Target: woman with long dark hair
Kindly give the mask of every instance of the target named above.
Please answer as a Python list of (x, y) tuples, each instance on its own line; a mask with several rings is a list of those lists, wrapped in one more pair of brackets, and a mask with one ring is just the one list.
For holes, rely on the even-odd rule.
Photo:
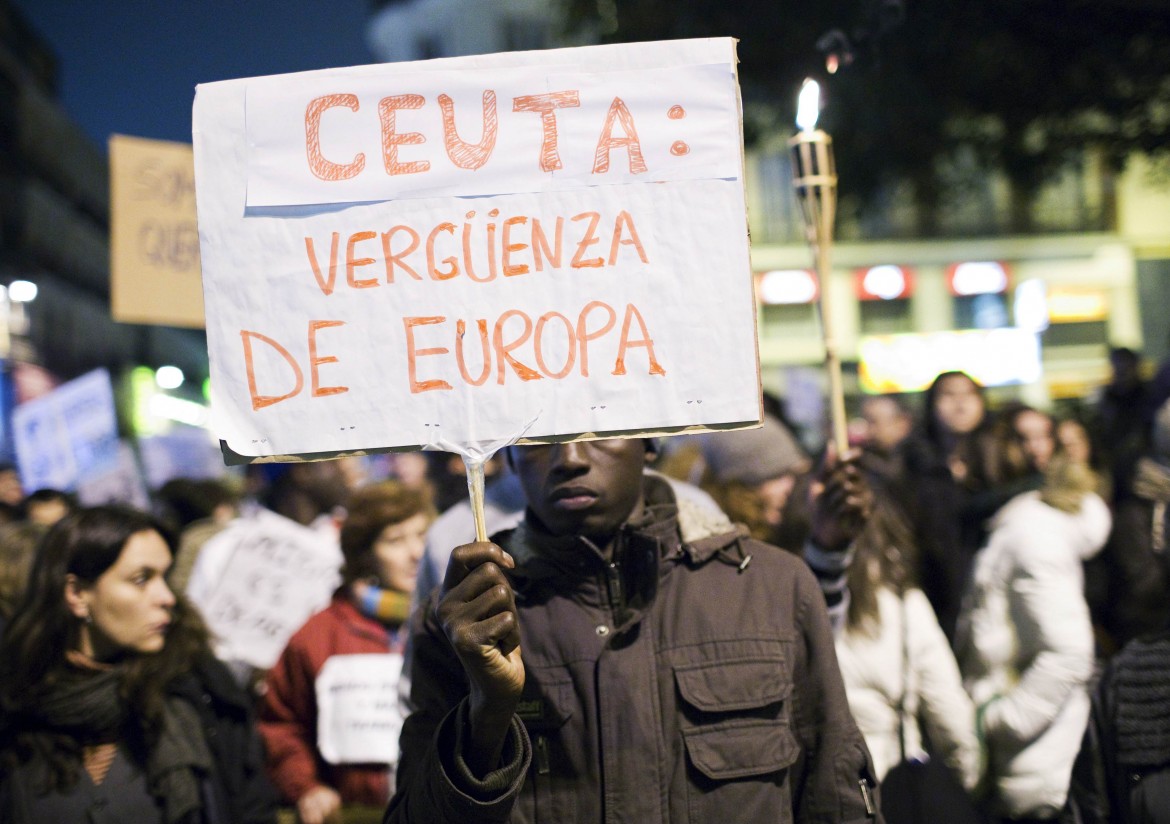
[(982, 387), (965, 372), (953, 371), (941, 373), (926, 391), (921, 423), (901, 447), (905, 473), (904, 486), (910, 491), (905, 501), (915, 527), (915, 538), (920, 552), (916, 576), (948, 638), (952, 638), (972, 558), (983, 540), (983, 520), (995, 511), (994, 504), (984, 513), (976, 501), (990, 489), (997, 451), (992, 444), (991, 421)]
[(69, 514), (50, 530), (40, 546), (25, 595), (0, 645), (0, 820), (7, 823), (132, 821), (136, 824), (256, 824), (275, 821), (272, 793), (263, 772), (262, 755), (247, 698), (212, 654), (201, 618), (165, 583), (175, 547), (165, 528), (148, 514), (122, 507), (96, 507)]

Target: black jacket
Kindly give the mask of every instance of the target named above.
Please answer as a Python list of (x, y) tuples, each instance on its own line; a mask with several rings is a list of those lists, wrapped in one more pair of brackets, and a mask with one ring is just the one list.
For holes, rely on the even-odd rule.
[(1085, 824), (1170, 824), (1170, 701), (1170, 631), (1132, 641), (1111, 660), (1094, 695), (1092, 713), (1081, 750), (1074, 767), (1069, 805), (1077, 814), (1076, 820)]
[[(248, 696), (234, 681), (225, 666), (208, 654), (197, 660), (190, 671), (173, 681), (170, 694), (193, 705), (200, 719), (205, 739), (215, 764), (212, 772), (204, 776), (200, 792), (204, 804), (200, 816), (189, 824), (275, 824), (275, 796), (265, 774), (261, 744), (255, 728)], [(95, 788), (85, 778), (50, 802), (58, 817), (98, 824), (117, 824), (133, 814), (139, 824), (145, 820), (137, 812), (153, 813), (152, 805), (137, 791), (121, 798), (114, 787)], [(44, 765), (34, 759), (0, 778), (0, 821), (4, 824), (42, 824), (45, 802), (36, 795), (36, 788), (43, 783)], [(146, 791), (140, 779), (125, 784)]]
[(823, 597), (813, 576), (796, 556), (747, 537), (746, 530), (712, 533), (689, 528), (666, 485), (647, 479), (645, 520), (625, 526), (616, 540), (612, 566), (584, 539), (550, 537), (530, 522), (495, 538), (518, 562), (509, 573), (516, 595), (527, 681), (499, 769), (481, 782), (473, 778), (462, 761), (461, 739), (467, 703), (467, 679), (435, 616), (434, 599), (415, 615), (412, 696), (416, 709), (403, 726), (398, 791), (385, 818), (388, 824), (536, 824), (540, 822), (791, 822), (823, 824), (874, 821), (873, 771), (866, 746), (848, 710)]

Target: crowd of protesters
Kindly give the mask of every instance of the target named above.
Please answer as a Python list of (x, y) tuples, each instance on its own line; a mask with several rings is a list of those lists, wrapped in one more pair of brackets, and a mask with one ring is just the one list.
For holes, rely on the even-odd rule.
[[(903, 820), (905, 766), (931, 764), (973, 819), (985, 822), (1170, 820), (1170, 510), (1170, 404), (1158, 383), (1141, 380), (1137, 353), (1116, 349), (1111, 382), (1070, 414), (1058, 415), (1014, 401), (994, 404), (976, 380), (961, 372), (941, 373), (921, 397), (869, 396), (860, 404), (851, 451), (813, 450), (777, 399), (766, 396), (763, 426), (753, 430), (507, 449), (488, 463), (485, 516), (492, 544), (477, 543), (462, 463), (446, 454), (399, 455), (377, 464), (354, 459), (254, 467), (221, 480), (177, 478), (154, 491), (152, 513), (119, 506), (82, 507), (67, 491), (22, 491), (14, 466), (0, 472), (0, 821), (276, 822), (609, 820), (668, 821), (834, 821)], [(302, 625), (277, 628), (280, 655), (244, 666), (225, 655), (205, 610), (232, 571), (230, 530), (262, 510), (319, 541), (337, 576), (317, 582), (331, 592)]]

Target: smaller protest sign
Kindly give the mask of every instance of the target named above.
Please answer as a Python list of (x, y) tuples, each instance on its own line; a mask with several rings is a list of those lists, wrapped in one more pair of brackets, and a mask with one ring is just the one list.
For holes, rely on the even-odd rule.
[(138, 439), (138, 444), (144, 473), (150, 488), (157, 489), (170, 480), (177, 478), (196, 479), (216, 479), (225, 473), (219, 445), (210, 439), (204, 430), (192, 428)]
[(401, 654), (399, 653), (339, 655), (328, 658), (318, 675), (315, 684), (318, 712), (317, 744), (324, 760), (331, 764), (364, 763), (395, 764), (398, 757), (398, 742), (403, 720), (399, 707), (398, 684), (403, 662)]
[(78, 500), (84, 506), (96, 506), (112, 504), (123, 504), (143, 510), (150, 509), (150, 499), (132, 448), (123, 440), (117, 444), (114, 462), (103, 466), (100, 470), (87, 473), (80, 478), (76, 490)]
[(310, 616), (326, 606), (338, 584), (342, 557), (336, 538), (308, 528), (272, 512), (262, 510), (237, 520), (207, 542), (193, 572), (188, 594), (201, 611), (216, 641), (216, 653), (222, 659), (264, 669), (274, 665), (290, 637)]
[(13, 414), (13, 436), (22, 483), (26, 490), (49, 488), (71, 491), (85, 478), (104, 473), (117, 464), (118, 456), (117, 418), (109, 372), (99, 368), (60, 386), (48, 394), (17, 406)]
[(117, 321), (199, 328), (204, 326), (204, 317), (194, 191), (193, 149), (189, 144), (114, 135), (109, 140), (111, 213), (111, 315)]

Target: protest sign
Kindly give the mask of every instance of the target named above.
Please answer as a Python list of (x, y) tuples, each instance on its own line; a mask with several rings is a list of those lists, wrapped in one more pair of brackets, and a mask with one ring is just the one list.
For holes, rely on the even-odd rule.
[(47, 394), (17, 406), (13, 414), (13, 437), (22, 484), (29, 491), (44, 488), (73, 491), (82, 479), (105, 473), (117, 465), (119, 446), (114, 398), (109, 373), (104, 369), (97, 369), (59, 386)]
[(211, 373), (213, 427), (230, 452), (245, 460), (428, 446), (452, 450), (511, 439), (560, 440), (589, 435), (644, 434), (752, 424), (759, 420), (760, 401), (755, 319), (742, 174), (742, 138), (733, 39), (717, 39), (604, 46), (377, 65), (199, 85), (193, 114), (196, 181)]
[(158, 489), (168, 481), (178, 478), (195, 479), (219, 479), (225, 474), (220, 451), (204, 429), (190, 428), (186, 429), (176, 429), (170, 433), (138, 438), (138, 447), (146, 480), (151, 489)]
[(323, 759), (330, 764), (363, 763), (396, 764), (398, 757), (398, 742), (403, 720), (399, 707), (398, 683), (404, 660), (399, 652), (373, 654), (334, 655), (327, 658), (315, 681), (318, 716), (317, 731), (317, 744)]
[(132, 447), (124, 440), (117, 443), (114, 459), (81, 475), (76, 486), (77, 499), (84, 506), (97, 506), (115, 504), (127, 505), (147, 512), (151, 505), (149, 494)]
[(204, 322), (194, 190), (193, 152), (189, 144), (114, 135), (109, 139), (111, 215), (110, 223), (111, 315), (116, 321), (202, 328)]
[(261, 509), (250, 516), (238, 518), (204, 545), (187, 591), (202, 613), (216, 641), (216, 652), (222, 659), (264, 669), (273, 666), (293, 633), (314, 613), (325, 607), (340, 581), (341, 553), (335, 539), (276, 514)]

